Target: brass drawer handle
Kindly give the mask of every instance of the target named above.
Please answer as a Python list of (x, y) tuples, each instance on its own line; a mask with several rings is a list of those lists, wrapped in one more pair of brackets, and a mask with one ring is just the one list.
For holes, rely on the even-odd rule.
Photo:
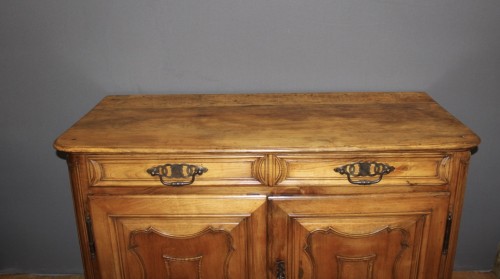
[[(152, 176), (159, 176), (161, 183), (166, 186), (172, 186), (176, 187), (190, 185), (195, 181), (196, 175), (201, 175), (209, 170), (207, 168), (194, 165), (184, 164), (171, 164), (167, 163), (167, 164), (157, 166), (147, 169), (147, 172)], [(184, 178), (191, 178), (190, 181), (179, 181), (176, 179), (182, 179)], [(175, 179), (175, 181), (168, 181), (168, 179)]]
[[(383, 163), (364, 161), (354, 163), (335, 168), (334, 171), (342, 175), (346, 174), (348, 180), (351, 184), (362, 185), (371, 185), (380, 182), (385, 174), (389, 174), (396, 169), (394, 167)], [(371, 180), (354, 180), (351, 178), (366, 177), (374, 177), (378, 175), (378, 178)]]

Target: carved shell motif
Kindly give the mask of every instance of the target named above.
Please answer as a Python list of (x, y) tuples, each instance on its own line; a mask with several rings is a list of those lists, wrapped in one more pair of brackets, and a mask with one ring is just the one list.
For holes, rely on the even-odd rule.
[(287, 164), (285, 160), (271, 154), (265, 156), (254, 161), (252, 167), (252, 174), (254, 178), (255, 178), (263, 184), (269, 186), (273, 186), (277, 185), (285, 179), (287, 175)]

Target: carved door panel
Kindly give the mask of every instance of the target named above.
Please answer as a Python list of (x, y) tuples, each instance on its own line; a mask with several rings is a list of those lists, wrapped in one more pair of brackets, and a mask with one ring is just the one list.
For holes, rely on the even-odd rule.
[(285, 265), (286, 278), (325, 279), (419, 279), (438, 278), (439, 266), (445, 230), (449, 197), (448, 193), (425, 193), (408, 195), (379, 195), (300, 197), (270, 197), (272, 226), (270, 227), (271, 245), (269, 264), (275, 264), (275, 274), (281, 267), (274, 262), (282, 261)]
[(266, 234), (266, 198), (262, 196), (239, 197), (223, 196), (188, 196), (91, 196), (89, 202), (94, 231), (97, 259), (100, 269), (100, 278), (149, 279), (200, 279), (217, 278), (222, 279), (265, 278)]

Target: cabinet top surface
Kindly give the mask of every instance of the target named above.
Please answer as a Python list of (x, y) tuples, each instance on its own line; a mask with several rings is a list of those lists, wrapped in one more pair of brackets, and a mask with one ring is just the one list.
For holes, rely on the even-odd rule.
[(324, 152), (347, 151), (452, 150), (473, 148), (479, 144), (479, 138), (471, 131), (424, 93), (403, 92), (399, 93), (300, 93), (282, 94), (197, 94), (108, 96), (56, 140), (54, 146), (59, 151), (81, 153), (122, 153), (139, 152), (143, 153), (258, 152)]

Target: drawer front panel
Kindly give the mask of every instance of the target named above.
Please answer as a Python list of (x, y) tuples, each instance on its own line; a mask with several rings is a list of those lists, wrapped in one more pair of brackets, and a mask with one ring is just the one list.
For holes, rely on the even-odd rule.
[[(298, 155), (282, 156), (281, 158), (287, 162), (287, 176), (279, 186), (341, 186), (361, 184), (360, 182), (368, 182), (364, 184), (375, 186), (410, 185), (410, 186), (429, 185), (445, 185), (448, 183), (450, 174), (450, 157), (445, 154), (388, 154), (386, 155), (366, 155), (336, 156)], [(351, 181), (349, 181), (347, 174), (342, 174), (334, 170), (347, 165), (356, 174), (360, 174), (360, 162), (364, 163), (366, 167), (366, 171), (370, 175), (359, 176), (351, 175)], [(381, 166), (392, 168), (388, 173), (380, 173)]]
[[(186, 155), (164, 156), (153, 157), (148, 155), (88, 155), (87, 163), (90, 185), (98, 187), (113, 187), (132, 186), (163, 187), (171, 182), (196, 186), (289, 186), (297, 187), (318, 186), (345, 186), (370, 185), (375, 187), (384, 186), (434, 186), (447, 185), (451, 174), (451, 156), (447, 154), (395, 154), (348, 154), (344, 155), (330, 154), (299, 154), (253, 155), (194, 155), (190, 156)], [(185, 166), (190, 165), (206, 169), (206, 171), (199, 175), (173, 178), (167, 177), (152, 176), (150, 169), (168, 164), (167, 174), (174, 172), (172, 165)], [(341, 166), (351, 171), (350, 175), (338, 171)], [(380, 171), (385, 168), (390, 169), (385, 174)]]
[[(113, 156), (88, 156), (87, 162), (90, 185), (99, 187), (142, 186), (152, 187), (156, 186), (161, 187), (165, 187), (158, 176), (153, 176), (147, 171), (151, 168), (168, 164), (187, 164), (202, 167), (208, 170), (201, 175), (196, 175), (194, 180), (191, 185), (194, 186), (223, 186), (227, 185), (238, 186), (250, 186), (260, 185), (260, 182), (252, 177), (252, 164), (259, 157), (251, 156), (222, 156), (218, 157), (190, 156), (180, 156), (170, 157), (162, 156), (154, 158), (150, 156), (129, 155)], [(190, 182), (191, 177), (184, 177), (182, 178), (163, 178), (165, 183), (170, 181), (183, 182)]]

